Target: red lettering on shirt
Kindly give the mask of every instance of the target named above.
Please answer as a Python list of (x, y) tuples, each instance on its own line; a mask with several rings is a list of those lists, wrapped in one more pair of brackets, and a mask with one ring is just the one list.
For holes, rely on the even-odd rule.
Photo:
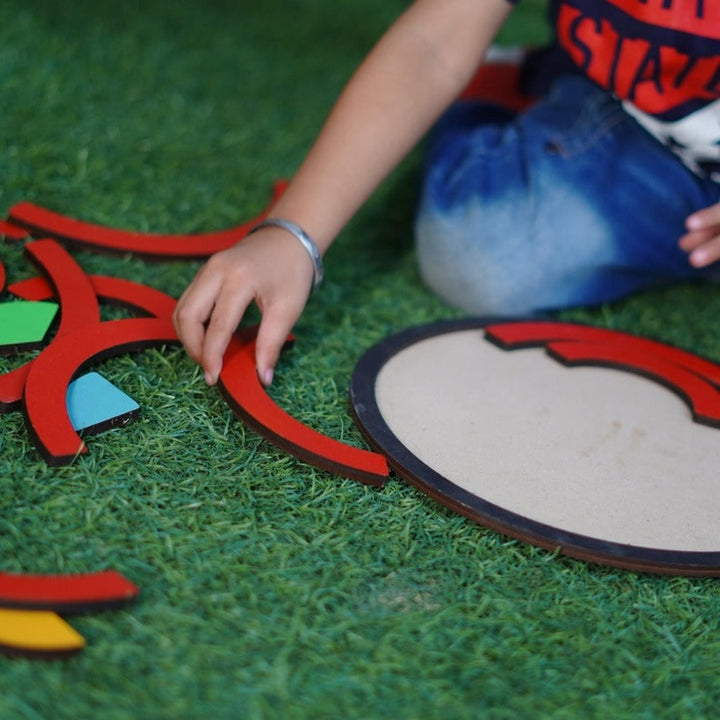
[[(564, 4), (560, 9), (557, 22), (558, 40), (576, 64), (593, 80), (622, 99), (629, 100), (642, 110), (653, 115), (662, 115), (689, 102), (710, 102), (720, 95), (720, 55), (691, 57), (670, 46), (664, 46), (652, 41), (652, 32), (645, 38), (622, 36), (606, 17), (588, 17), (581, 9)], [(673, 5), (667, 0), (608, 0), (614, 5), (623, 7)], [(720, 3), (717, 3), (718, 16), (720, 19)]]
[(630, 16), (658, 27), (669, 28), (690, 34), (713, 39), (720, 39), (720, 3), (715, 0), (604, 0)]

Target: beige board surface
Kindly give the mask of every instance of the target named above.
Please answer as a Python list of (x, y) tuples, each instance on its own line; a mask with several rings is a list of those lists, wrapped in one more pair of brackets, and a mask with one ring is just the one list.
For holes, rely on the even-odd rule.
[(694, 423), (687, 405), (675, 393), (653, 381), (618, 369), (562, 366), (539, 348), (505, 351), (485, 340), (482, 330), (471, 329), (434, 336), (403, 349), (386, 362), (376, 379), (375, 394), (380, 413), (395, 436), (420, 460), (454, 484), (510, 512), (562, 530), (605, 541), (661, 550), (711, 552), (720, 550), (718, 469), (720, 465), (720, 430)]

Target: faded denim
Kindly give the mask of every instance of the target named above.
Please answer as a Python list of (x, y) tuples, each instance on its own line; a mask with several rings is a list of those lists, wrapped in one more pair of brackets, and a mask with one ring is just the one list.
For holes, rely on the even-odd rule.
[(688, 214), (720, 201), (720, 184), (697, 176), (631, 118), (616, 100), (582, 77), (569, 76), (558, 79), (548, 96), (517, 117), (500, 108), (472, 102), (457, 103), (441, 120), (430, 137), (422, 194), (416, 222), (416, 243), (421, 274), (431, 289), (449, 303), (472, 314), (519, 315), (608, 301), (638, 290), (682, 280), (708, 278), (718, 274), (717, 266), (700, 272), (689, 265), (686, 253), (677, 247)]

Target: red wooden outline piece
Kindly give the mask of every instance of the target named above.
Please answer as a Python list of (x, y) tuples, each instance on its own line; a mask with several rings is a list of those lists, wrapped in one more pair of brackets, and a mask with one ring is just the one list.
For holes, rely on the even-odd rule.
[(522, 94), (520, 90), (521, 68), (518, 63), (508, 62), (490, 62), (482, 65), (461, 95), (462, 100), (477, 100), (485, 102), (496, 103), (513, 111), (521, 111), (533, 104), (534, 98)]
[(513, 349), (540, 346), (552, 341), (566, 340), (571, 341), (579, 341), (626, 347), (629, 352), (643, 353), (649, 357), (654, 356), (691, 371), (715, 385), (720, 387), (720, 366), (716, 363), (691, 353), (664, 343), (618, 331), (572, 323), (549, 321), (518, 321), (516, 322), (498, 323), (487, 326), (485, 332), (487, 338), (504, 349)]
[(76, 456), (87, 452), (87, 447), (73, 427), (67, 412), (66, 398), (67, 388), (74, 375), (84, 366), (96, 360), (157, 345), (178, 342), (177, 336), (170, 318), (134, 318), (102, 322), (56, 338), (53, 343), (43, 350), (33, 363), (27, 377), (23, 399), (23, 408), (29, 435), (46, 462), (51, 465), (70, 464)]
[[(55, 339), (90, 325), (97, 325), (100, 321), (100, 312), (97, 296), (86, 274), (64, 248), (49, 238), (28, 243), (24, 248), (31, 258), (48, 276), (60, 305), (61, 318)], [(29, 361), (21, 366), (0, 376), (0, 411), (5, 412), (15, 409), (19, 406), (27, 377), (33, 361)]]
[[(144, 315), (156, 317), (171, 317), (177, 301), (169, 295), (152, 287), (126, 279), (97, 275), (88, 275), (89, 279), (95, 292), (100, 299), (110, 304), (124, 307)], [(43, 278), (38, 276), (14, 283), (7, 287), (8, 292), (22, 299), (32, 301), (40, 301), (51, 300), (54, 296), (54, 292), (50, 284)]]
[(714, 427), (720, 427), (720, 392), (710, 383), (685, 367), (668, 362), (665, 358), (649, 354), (643, 349), (631, 348), (594, 342), (576, 342), (561, 341), (548, 343), (547, 350), (550, 355), (564, 364), (572, 366), (587, 365), (625, 369), (642, 375), (659, 382), (677, 394), (690, 405), (694, 421)]
[(12, 224), (11, 222), (0, 220), (0, 236), (13, 240), (21, 240), (27, 238), (29, 233), (24, 229)]
[(218, 385), (221, 392), (235, 414), (266, 439), (285, 451), (305, 462), (324, 470), (374, 485), (383, 485), (389, 473), (387, 462), (382, 455), (350, 446), (321, 434), (298, 421), (283, 410), (268, 396), (257, 376), (255, 360), (255, 330), (235, 335), (226, 354)]
[(51, 575), (0, 573), (0, 607), (20, 609), (52, 610), (58, 612), (73, 613), (121, 606), (137, 597), (139, 593), (138, 587), (114, 570), (107, 570), (102, 572), (71, 575)]
[(11, 222), (26, 229), (32, 234), (52, 237), (72, 245), (87, 249), (110, 252), (133, 253), (142, 257), (160, 259), (172, 258), (179, 259), (191, 259), (204, 258), (233, 245), (243, 238), (255, 224), (267, 216), (270, 208), (284, 191), (287, 185), (283, 180), (274, 184), (271, 203), (259, 216), (241, 225), (223, 231), (195, 234), (179, 234), (173, 235), (135, 232), (101, 226), (65, 216), (29, 202), (22, 202), (12, 207), (9, 212)]

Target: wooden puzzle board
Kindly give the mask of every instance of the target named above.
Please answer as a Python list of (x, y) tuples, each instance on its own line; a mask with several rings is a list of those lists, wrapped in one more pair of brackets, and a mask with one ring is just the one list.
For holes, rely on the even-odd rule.
[[(370, 441), (388, 454), (391, 467), (440, 501), (486, 525), (546, 547), (559, 547), (572, 555), (626, 567), (696, 574), (695, 560), (705, 565), (705, 574), (715, 574), (720, 566), (720, 537), (716, 528), (720, 510), (716, 468), (720, 467), (720, 430), (693, 422), (689, 408), (680, 397), (655, 381), (614, 368), (564, 367), (539, 348), (505, 351), (485, 339), (483, 329), (475, 327), (428, 336), (394, 351), (391, 344), (371, 362), (377, 371), (370, 399), (357, 389), (363, 378), (353, 378), (354, 409), (362, 429)], [(359, 374), (367, 379), (367, 366)]]

